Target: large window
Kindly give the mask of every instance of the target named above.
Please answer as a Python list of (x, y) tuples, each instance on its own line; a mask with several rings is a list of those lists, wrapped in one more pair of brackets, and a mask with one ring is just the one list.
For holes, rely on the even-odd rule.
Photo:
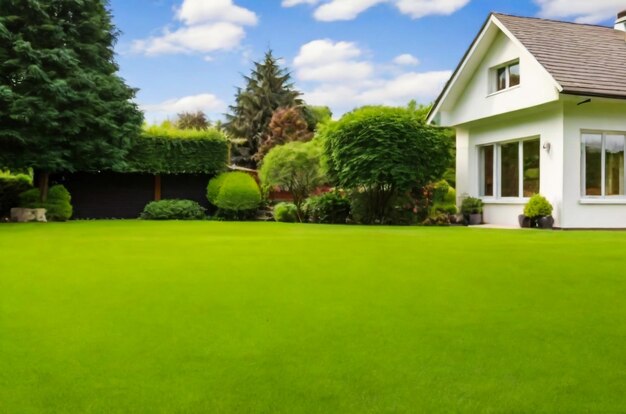
[(619, 133), (586, 132), (582, 134), (582, 147), (583, 195), (590, 197), (612, 197), (625, 195), (625, 162), (626, 134)]
[(492, 83), (493, 86), (490, 88), (490, 92), (496, 92), (511, 88), (520, 84), (521, 78), (520, 73), (520, 69), (519, 60), (514, 62), (492, 69), (494, 81)]
[(479, 148), (480, 195), (484, 197), (492, 197), (513, 198), (530, 197), (534, 194), (539, 193), (540, 167), (540, 139), (529, 139), (520, 141), (483, 146)]

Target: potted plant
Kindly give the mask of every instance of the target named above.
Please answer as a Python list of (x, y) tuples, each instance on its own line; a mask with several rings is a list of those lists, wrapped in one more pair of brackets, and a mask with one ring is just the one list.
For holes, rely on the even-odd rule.
[(483, 203), (480, 199), (472, 197), (466, 197), (463, 201), (461, 207), (461, 211), (464, 217), (469, 224), (470, 225), (478, 225), (482, 224)]
[(530, 227), (546, 229), (552, 229), (554, 225), (554, 218), (552, 217), (553, 207), (549, 201), (544, 197), (538, 194), (534, 194), (530, 199), (524, 208), (524, 215), (530, 222)]

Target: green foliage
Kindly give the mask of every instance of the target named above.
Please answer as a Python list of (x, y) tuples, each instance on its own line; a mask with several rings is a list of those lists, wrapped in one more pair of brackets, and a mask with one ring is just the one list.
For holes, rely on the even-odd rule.
[(442, 180), (434, 184), (432, 194), (433, 202), (429, 216), (434, 217), (442, 214), (453, 215), (457, 213), (456, 200), (456, 190), (450, 186), (446, 180)]
[(276, 147), (270, 151), (264, 160), (259, 175), (262, 185), (266, 191), (274, 187), (279, 187), (291, 193), (295, 204), (298, 209), (298, 214), (301, 220), (303, 219), (303, 204), (307, 197), (317, 188), (324, 183), (325, 179), (321, 164), (322, 149), (318, 143), (313, 141), (308, 143), (294, 142)]
[(306, 142), (312, 140), (313, 132), (309, 131), (307, 123), (303, 117), (299, 108), (280, 108), (274, 112), (268, 128), (268, 134), (262, 145), (254, 157), (255, 161), (262, 161), (266, 154), (273, 148), (290, 142), (301, 141)]
[(126, 158), (127, 162), (122, 172), (171, 173), (207, 173), (211, 174), (223, 171), (227, 167), (229, 142), (224, 134), (214, 129), (204, 130), (184, 130), (153, 126), (145, 130), (144, 134), (131, 140), (132, 146)]
[(55, 185), (50, 188), (46, 202), (41, 203), (39, 189), (35, 188), (24, 192), (20, 195), (19, 207), (28, 208), (46, 208), (46, 217), (48, 221), (66, 221), (70, 219), (73, 213), (73, 208), (71, 204), (71, 197), (69, 191), (62, 185)]
[(224, 182), (227, 177), (229, 176), (228, 173), (222, 173), (210, 180), (207, 189), (207, 199), (212, 205), (216, 205), (218, 196)]
[(363, 219), (363, 223), (388, 223), (394, 197), (415, 188), (421, 188), (431, 181), (441, 178), (450, 160), (450, 143), (442, 130), (425, 124), (409, 110), (404, 108), (374, 107), (365, 107), (345, 115), (340, 121), (331, 124), (322, 130), (320, 134), (324, 144), (328, 167), (334, 180), (339, 187), (356, 190), (366, 194), (363, 201), (369, 204)]
[(376, 218), (376, 212), (372, 210), (377, 207), (377, 200), (372, 200), (376, 193), (364, 191), (354, 191), (350, 194), (351, 210), (351, 215), (354, 222), (360, 224), (414, 225), (417, 221), (416, 206), (416, 200), (412, 197), (410, 193), (394, 194), (389, 201), (389, 205), (384, 222)]
[(223, 217), (229, 219), (245, 219), (251, 217), (259, 207), (262, 200), (261, 192), (257, 183), (250, 175), (242, 172), (230, 172), (224, 173), (210, 181), (207, 190), (207, 198), (219, 209), (218, 214)]
[(10, 213), (10, 209), (18, 206), (20, 194), (32, 188), (32, 179), (29, 175), (23, 174), (12, 174), (8, 172), (0, 171), (0, 218), (8, 216)]
[(185, 130), (206, 130), (210, 128), (211, 124), (204, 113), (202, 111), (198, 111), (194, 113), (190, 112), (184, 112), (177, 115), (176, 126), (178, 129)]
[(326, 106), (316, 106), (306, 105), (303, 109), (303, 115), (308, 125), (309, 131), (316, 131), (319, 125), (329, 123), (332, 119), (332, 112), (330, 108)]
[(533, 219), (538, 219), (536, 218), (551, 216), (553, 211), (553, 207), (549, 201), (544, 197), (538, 194), (534, 194), (527, 203), (524, 208), (524, 215)]
[(234, 105), (230, 106), (230, 113), (226, 115), (225, 129), (233, 138), (244, 138), (246, 142), (245, 148), (240, 148), (236, 160), (243, 164), (255, 167), (256, 163), (253, 158), (255, 156), (267, 135), (269, 125), (274, 112), (279, 108), (300, 107), (303, 103), (300, 97), (301, 93), (295, 90), (289, 71), (280, 67), (278, 60), (270, 50), (265, 55), (263, 62), (255, 62), (252, 73), (244, 78), (246, 82), (246, 86), (237, 90)]
[(463, 199), (461, 207), (461, 213), (466, 216), (473, 214), (483, 214), (483, 201), (478, 198), (471, 197), (467, 197)]
[(73, 171), (88, 171), (123, 167), (125, 154), (131, 139), (139, 134), (143, 118), (134, 100), (136, 91), (126, 85), (118, 73), (114, 49), (118, 34), (105, 1), (85, 0), (50, 1), (32, 0), (1, 0), (0, 5), (0, 113), (0, 165), (11, 169), (32, 168), (44, 172)]
[(337, 191), (332, 191), (316, 197), (308, 198), (305, 204), (305, 208), (306, 214), (311, 222), (315, 223), (330, 224), (346, 224), (351, 212), (351, 204), (349, 199)]
[(188, 200), (163, 200), (148, 203), (141, 215), (141, 219), (148, 220), (202, 220), (206, 218), (206, 210), (201, 205), (194, 201)]
[(445, 213), (437, 213), (428, 217), (422, 224), (422, 225), (427, 226), (448, 226), (451, 224), (450, 221), (449, 214)]
[(284, 202), (276, 205), (273, 210), (273, 213), (275, 221), (280, 222), (293, 223), (298, 221), (298, 216), (297, 207), (292, 203), (284, 203)]

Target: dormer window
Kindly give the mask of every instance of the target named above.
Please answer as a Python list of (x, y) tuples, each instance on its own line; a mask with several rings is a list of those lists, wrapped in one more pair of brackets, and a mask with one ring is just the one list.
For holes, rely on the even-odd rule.
[(492, 83), (493, 87), (491, 91), (493, 93), (505, 90), (520, 85), (520, 68), (519, 61), (515, 61), (492, 69), (493, 77), (494, 79)]

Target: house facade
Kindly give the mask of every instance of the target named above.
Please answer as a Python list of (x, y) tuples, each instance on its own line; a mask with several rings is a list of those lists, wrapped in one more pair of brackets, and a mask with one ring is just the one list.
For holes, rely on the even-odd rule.
[(457, 194), (482, 198), (485, 205), (484, 218), (485, 223), (507, 226), (516, 226), (524, 205), (533, 194), (540, 193), (554, 205), (555, 226), (562, 228), (626, 228), (626, 30), (626, 12), (619, 14), (615, 28), (495, 14), (490, 16), (435, 104), (429, 116), (429, 123), (455, 128), (457, 132)]

